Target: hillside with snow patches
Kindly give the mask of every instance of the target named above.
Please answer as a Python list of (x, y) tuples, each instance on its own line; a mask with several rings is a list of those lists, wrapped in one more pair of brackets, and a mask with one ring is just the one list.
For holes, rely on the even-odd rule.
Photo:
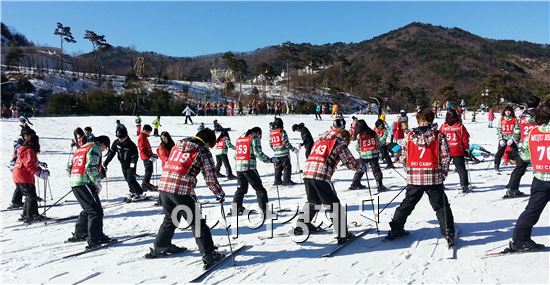
[[(69, 71), (62, 73), (57, 70), (47, 70), (38, 74), (34, 69), (21, 67), (18, 71), (2, 66), (3, 71), (8, 77), (23, 74), (35, 88), (35, 94), (83, 93), (88, 93), (98, 90), (97, 74), (74, 73)], [(273, 100), (287, 100), (294, 102), (301, 100), (316, 102), (336, 102), (349, 112), (356, 112), (370, 104), (365, 100), (348, 93), (343, 93), (338, 96), (330, 93), (324, 89), (320, 89), (311, 94), (305, 95), (292, 90), (288, 93), (286, 86), (243, 83), (242, 85), (235, 83), (236, 92), (242, 90), (242, 100), (246, 103), (254, 88), (258, 89), (261, 95), (265, 94), (266, 98)], [(236, 100), (236, 98), (226, 98), (220, 90), (225, 88), (224, 83), (169, 80), (163, 80), (159, 83), (156, 78), (145, 78), (140, 81), (146, 91), (150, 92), (156, 89), (164, 90), (172, 94), (180, 94), (184, 92), (188, 94), (188, 98), (198, 101), (207, 97), (210, 102)], [(125, 83), (126, 77), (115, 75), (103, 75), (104, 86), (110, 86), (116, 94), (121, 95), (128, 90)]]
[[(544, 252), (489, 258), (483, 258), (486, 251), (503, 249), (511, 239), (515, 221), (527, 204), (528, 197), (503, 200), (504, 189), (513, 166), (501, 166), (502, 175), (497, 175), (487, 161), (469, 167), (474, 190), (468, 195), (459, 194), (458, 173), (451, 172), (445, 183), (456, 224), (460, 231), (456, 259), (444, 259), (445, 241), (440, 236), (436, 217), (425, 195), (405, 224), (411, 235), (395, 241), (382, 243), (394, 211), (404, 197), (403, 193), (392, 201), (406, 183), (394, 170), (383, 170), (385, 184), (390, 190), (374, 197), (380, 201), (380, 209), (387, 207), (380, 215), (380, 236), (374, 231), (355, 241), (331, 258), (319, 257), (334, 247), (336, 242), (331, 233), (313, 236), (305, 243), (295, 243), (289, 237), (259, 238), (266, 235), (265, 226), (255, 230), (250, 228), (246, 217), (239, 217), (239, 233), (231, 242), (252, 246), (236, 256), (236, 268), (229, 261), (204, 280), (205, 283), (528, 283), (549, 284), (550, 253)], [(83, 250), (85, 243), (64, 243), (74, 230), (74, 220), (48, 225), (18, 226), (19, 211), (1, 212), (2, 231), (0, 239), (2, 256), (1, 283), (10, 283), (186, 283), (202, 272), (201, 256), (189, 229), (177, 230), (173, 242), (191, 249), (187, 253), (165, 259), (149, 260), (142, 259), (152, 246), (163, 217), (160, 207), (154, 206), (154, 199), (138, 203), (114, 205), (128, 193), (128, 186), (123, 180), (119, 163), (115, 158), (108, 167), (109, 182), (100, 194), (105, 209), (104, 232), (111, 237), (120, 238), (141, 233), (149, 235), (77, 257), (65, 259), (61, 257)], [(70, 140), (73, 128), (91, 126), (95, 134), (115, 137), (115, 120), (120, 119), (129, 129), (132, 140), (137, 141), (134, 131), (133, 117), (75, 117), (31, 118), (41, 142), (40, 160), (48, 164), (52, 175), (50, 180), (54, 201), (70, 191), (66, 165), (70, 151)], [(182, 117), (162, 117), (162, 130), (169, 131), (175, 139), (196, 134), (197, 122), (204, 122), (208, 128), (216, 118), (222, 126), (232, 128), (230, 135), (233, 142), (250, 127), (260, 126), (266, 134), (271, 116), (251, 117), (194, 117), (195, 125), (184, 125)], [(358, 223), (349, 230), (356, 232), (375, 225), (363, 216), (373, 218), (371, 205), (365, 202), (363, 211), (361, 201), (370, 198), (368, 190), (348, 191), (354, 172), (340, 167), (333, 177), (334, 186), (341, 200), (348, 207), (348, 224)], [(14, 187), (8, 167), (14, 139), (19, 135), (19, 126), (15, 120), (4, 120), (0, 122), (2, 131), (1, 158), (2, 196), (0, 204), (4, 209), (9, 205)], [(471, 124), (469, 114), (465, 125), (471, 134), (471, 143), (478, 143), (494, 153), (497, 148), (496, 129), (487, 129), (486, 116), (478, 114), (478, 122)], [(289, 130), (292, 124), (304, 122), (314, 136), (330, 128), (331, 122), (326, 115), (323, 121), (315, 121), (313, 115), (292, 115), (283, 117), (292, 144), (300, 143), (300, 135)], [(203, 206), (215, 242), (223, 252), (229, 251), (226, 232), (220, 222), (219, 204), (209, 203)], [(279, 187), (282, 208), (296, 209), (306, 203), (303, 184), (291, 187)], [(533, 239), (539, 243), (550, 245), (550, 211), (548, 206), (533, 231)], [(276, 189), (273, 185), (273, 165), (259, 162), (258, 169), (272, 204), (278, 206)], [(62, 206), (50, 209), (48, 216), (60, 218), (78, 214), (82, 210), (71, 193)], [(284, 213), (273, 225), (275, 233), (286, 232), (295, 224), (291, 213)], [(214, 201), (213, 197), (200, 175), (196, 191), (201, 201)], [(227, 195), (226, 213), (237, 186), (236, 181), (222, 180), (221, 184)], [(250, 189), (245, 199), (245, 208), (257, 209), (255, 192)], [(520, 190), (528, 193), (533, 176), (530, 168), (522, 180)], [(264, 153), (273, 155), (265, 134), (262, 143)], [(374, 124), (376, 116), (360, 116), (370, 125)], [(151, 144), (154, 149), (159, 145), (159, 138), (151, 137)], [(299, 165), (305, 166), (304, 154), (301, 150)], [(292, 154), (293, 172), (297, 169), (296, 157)], [(233, 217), (228, 219), (234, 229), (238, 221)], [(151, 123), (154, 117), (143, 117), (143, 123)], [(301, 175), (294, 173), (291, 178), (298, 183)], [(143, 174), (143, 165), (139, 161), (138, 174)], [(234, 163), (233, 150), (229, 151), (230, 162)], [(371, 172), (370, 185), (376, 185)], [(349, 146), (356, 157), (355, 145)], [(403, 168), (399, 165), (397, 171), (403, 174)], [(40, 197), (44, 186), (40, 181)], [(395, 114), (387, 117), (393, 122)], [(151, 196), (158, 196), (153, 192), (147, 192)], [(410, 113), (411, 122), (416, 121)]]

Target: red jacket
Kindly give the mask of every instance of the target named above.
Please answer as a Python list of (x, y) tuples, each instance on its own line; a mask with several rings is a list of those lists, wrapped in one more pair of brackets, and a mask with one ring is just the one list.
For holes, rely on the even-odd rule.
[(170, 154), (170, 150), (169, 152), (161, 143), (157, 149), (157, 153), (161, 161), (161, 164), (163, 167), (168, 158)]
[(148, 138), (149, 135), (143, 132), (141, 132), (138, 138), (138, 147), (140, 155), (141, 160), (148, 160), (153, 154), (153, 152), (150, 144)]
[(36, 152), (31, 148), (27, 146), (22, 146), (17, 150), (18, 156), (15, 167), (12, 174), (13, 182), (17, 184), (35, 184), (35, 173), (41, 169), (37, 166), (38, 161)]
[(403, 125), (399, 122), (394, 122), (393, 125), (392, 130), (393, 136), (395, 140), (404, 139), (404, 132), (402, 126)]
[(470, 135), (465, 127), (462, 123), (458, 122), (451, 126), (445, 123), (441, 126), (440, 131), (446, 136), (450, 152), (450, 157), (460, 156), (464, 156), (464, 152), (469, 148), (469, 139)]

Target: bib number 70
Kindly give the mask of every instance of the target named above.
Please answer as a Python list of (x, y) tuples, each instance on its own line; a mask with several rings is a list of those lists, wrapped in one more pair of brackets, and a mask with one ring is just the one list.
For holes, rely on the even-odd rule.
[(537, 147), (537, 151), (539, 154), (539, 159), (537, 160), (542, 161), (544, 158), (545, 153), (546, 155), (546, 159), (544, 160), (550, 161), (550, 147), (540, 146)]

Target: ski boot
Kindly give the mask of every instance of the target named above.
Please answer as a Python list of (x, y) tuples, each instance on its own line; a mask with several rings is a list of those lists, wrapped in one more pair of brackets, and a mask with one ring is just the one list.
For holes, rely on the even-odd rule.
[(72, 243), (73, 242), (83, 242), (87, 240), (87, 234), (83, 234), (81, 235), (74, 233), (72, 233), (72, 237), (69, 237), (66, 242)]
[(219, 172), (215, 175), (219, 178), (224, 178), (227, 177)]
[(510, 241), (509, 246), (510, 251), (515, 252), (531, 251), (538, 250), (545, 248), (546, 247), (542, 244), (538, 244), (531, 239), (529, 239), (523, 242), (514, 241)]
[(146, 254), (144, 257), (147, 259), (152, 259), (162, 257), (164, 257), (171, 254), (175, 254), (182, 253), (188, 250), (184, 247), (179, 247), (173, 244), (171, 244), (166, 250), (162, 251), (158, 251), (152, 248), (150, 248), (150, 253)]
[(347, 189), (350, 190), (358, 190), (365, 189), (368, 188), (364, 185), (360, 184), (353, 184)]
[(388, 234), (385, 239), (388, 240), (394, 240), (401, 237), (407, 236), (409, 233), (409, 232), (403, 229), (395, 230), (393, 229), (389, 231)]
[(337, 244), (340, 245), (345, 243), (349, 240), (354, 238), (355, 236), (354, 234), (348, 231), (346, 235), (346, 237), (341, 238), (337, 238)]
[[(303, 223), (307, 226), (309, 234), (312, 234), (320, 231), (322, 230), (318, 227), (317, 227), (310, 223)], [(302, 227), (295, 227), (295, 228), (291, 230), (291, 234), (292, 234), (295, 236), (300, 236), (305, 234)]]
[(227, 179), (230, 180), (236, 180), (237, 178), (238, 177), (232, 174), (231, 174), (227, 176)]
[(283, 186), (293, 186), (297, 184), (298, 183), (293, 182), (295, 181), (289, 180), (287, 181), (282, 183)]
[(203, 264), (203, 269), (206, 270), (214, 265), (218, 262), (222, 260), (225, 256), (226, 255), (222, 254), (215, 250), (213, 250), (209, 252), (203, 254), (202, 258)]
[(384, 192), (388, 190), (384, 185), (380, 183), (377, 187), (377, 190), (380, 194), (380, 192)]
[(10, 204), (7, 208), (8, 210), (12, 209), (16, 209), (21, 208), (25, 205), (23, 203), (19, 204), (20, 203), (14, 203)]

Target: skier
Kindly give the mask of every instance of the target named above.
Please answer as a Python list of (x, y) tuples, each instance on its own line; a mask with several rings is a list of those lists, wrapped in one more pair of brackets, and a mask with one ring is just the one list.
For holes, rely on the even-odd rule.
[(153, 173), (153, 165), (158, 158), (158, 155), (153, 153), (148, 137), (149, 137), (152, 130), (151, 125), (145, 124), (138, 138), (138, 146), (140, 158), (143, 161), (145, 173), (142, 182), (141, 186), (144, 191), (157, 191), (157, 187), (151, 184), (150, 180)]
[(110, 139), (106, 136), (100, 136), (91, 140), (76, 150), (71, 161), (69, 161), (68, 169), (70, 174), (70, 184), (74, 195), (82, 208), (79, 218), (75, 226), (75, 231), (67, 241), (74, 242), (87, 241), (86, 250), (114, 241), (103, 233), (103, 211), (99, 194), (102, 188), (101, 180), (104, 176), (101, 169), (102, 151), (108, 150), (110, 145)]
[(495, 116), (493, 110), (494, 109), (490, 109), (488, 113), (488, 128), (493, 128), (493, 123)]
[[(355, 136), (354, 140), (357, 139), (356, 149), (360, 156), (359, 161), (360, 165), (365, 165), (365, 169), (367, 169), (366, 165), (369, 164), (371, 168), (377, 184), (377, 192), (383, 192), (388, 189), (383, 184), (383, 175), (380, 169), (379, 163), (378, 136), (376, 132), (370, 128), (364, 120), (358, 120), (355, 127)], [(355, 174), (351, 185), (348, 190), (366, 189), (367, 187), (361, 184), (362, 177), (366, 172), (362, 169), (358, 169)]]
[(466, 153), (466, 158), (476, 164), (482, 162), (476, 157), (479, 156), (488, 157), (492, 155), (493, 154), (481, 146), (477, 144), (470, 144), (468, 151)]
[(399, 121), (401, 124), (402, 128), (405, 133), (407, 133), (409, 129), (408, 122), (408, 117), (406, 112), (404, 111), (406, 110), (401, 110), (400, 113)]
[(506, 146), (510, 146), (515, 153), (517, 153), (517, 146), (514, 140), (514, 131), (519, 131), (515, 127), (517, 123), (517, 119), (515, 118), (512, 106), (509, 105), (504, 108), (500, 122), (497, 126), (497, 135), (499, 140), (499, 144), (497, 152), (494, 159), (494, 167), (496, 172), (500, 174), (500, 163), (505, 151)]
[(269, 144), (273, 151), (276, 158), (277, 156), (277, 162), (274, 163), (275, 173), (274, 185), (282, 185), (291, 186), (297, 184), (291, 180), (291, 162), (289, 154), (289, 150), (295, 153), (298, 153), (299, 149), (291, 145), (289, 141), (287, 133), (284, 129), (283, 122), (281, 118), (276, 118), (273, 122), (271, 131), (270, 132), (270, 140)]
[(524, 139), (521, 148), (523, 150), (521, 154), (523, 161), (530, 161), (533, 167), (533, 180), (531, 185), (529, 201), (527, 206), (516, 222), (513, 235), (513, 239), (509, 245), (510, 251), (528, 251), (546, 248), (543, 244), (538, 244), (531, 239), (533, 226), (537, 223), (546, 205), (550, 200), (550, 158), (549, 154), (550, 138), (550, 100), (546, 99), (535, 111), (534, 120), (535, 124), (540, 125), (532, 129)]
[(386, 169), (388, 169), (395, 168), (392, 161), (388, 151), (387, 146), (388, 129), (387, 125), (382, 119), (378, 119), (375, 123), (375, 127), (374, 131), (376, 131), (379, 150), (381, 154), (383, 159), (387, 165), (386, 164)]
[(262, 152), (261, 143), (262, 130), (258, 127), (255, 127), (250, 129), (243, 135), (236, 140), (236, 168), (238, 184), (238, 187), (234, 195), (233, 203), (236, 204), (238, 213), (233, 215), (242, 214), (244, 211), (243, 202), (245, 194), (247, 193), (249, 184), (256, 192), (257, 202), (265, 218), (266, 209), (268, 201), (268, 197), (267, 192), (263, 185), (256, 167), (256, 157), (265, 163), (274, 163), (278, 161), (278, 158), (274, 157), (270, 158)]
[(440, 132), (446, 136), (447, 141), (451, 157), (456, 170), (459, 175), (461, 188), (463, 193), (470, 192), (469, 186), (468, 175), (465, 164), (465, 154), (469, 148), (469, 138), (470, 136), (466, 128), (463, 124), (459, 114), (454, 108), (447, 111), (445, 122), (440, 128)]
[(418, 112), (416, 116), (419, 127), (413, 129), (407, 136), (404, 142), (403, 149), (403, 159), (407, 175), (407, 189), (405, 198), (395, 212), (390, 225), (391, 229), (386, 237), (389, 241), (402, 236), (408, 235), (408, 231), (404, 230), (404, 226), (407, 218), (412, 212), (417, 204), (420, 200), (424, 192), (428, 193), (430, 203), (436, 214), (439, 224), (441, 233), (452, 247), (454, 243), (454, 235), (455, 231), (453, 215), (445, 193), (443, 183), (448, 173), (450, 161), (450, 155), (448, 145), (444, 134), (437, 131), (437, 125), (433, 123), (435, 115), (430, 108), (423, 108)]
[(350, 125), (350, 129), (349, 131), (352, 138), (356, 136), (353, 135), (355, 134), (355, 127), (356, 125), (358, 120), (357, 117), (353, 116), (352, 117), (352, 121)]
[(154, 131), (154, 136), (157, 137), (159, 136), (158, 131), (161, 126), (160, 120), (160, 116), (156, 116), (155, 120), (152, 123), (152, 124)]
[(197, 131), (201, 131), (201, 130), (205, 129), (205, 126), (203, 122), (201, 122), (197, 128)]
[(138, 137), (141, 131), (141, 123), (142, 121), (140, 116), (138, 115), (136, 115), (135, 120), (136, 130), (136, 134)]
[(13, 182), (15, 183), (17, 189), (25, 198), (23, 209), (23, 212), (19, 220), (29, 223), (37, 221), (43, 221), (45, 217), (39, 214), (38, 210), (37, 195), (35, 184), (35, 176), (44, 180), (48, 179), (50, 174), (48, 170), (41, 167), (37, 158), (37, 154), (40, 150), (39, 138), (34, 131), (27, 129), (22, 129), (22, 136), (24, 141), (17, 151), (17, 158), (12, 175)]
[(308, 158), (311, 152), (314, 142), (313, 138), (308, 128), (306, 127), (305, 127), (304, 123), (299, 123), (301, 124), (295, 124), (291, 127), (293, 132), (299, 131), (301, 135), (302, 141), (303, 142), (299, 145), (305, 148), (305, 153), (306, 159)]
[(321, 115), (322, 107), (321, 103), (317, 103), (315, 111), (315, 120), (322, 120)]
[(116, 137), (109, 150), (103, 165), (106, 172), (108, 168), (108, 165), (115, 155), (116, 154), (119, 161), (120, 162), (123, 175), (128, 184), (130, 193), (125, 200), (128, 202), (141, 201), (147, 198), (143, 195), (143, 190), (136, 180), (136, 173), (137, 161), (139, 156), (137, 148), (135, 144), (128, 136), (127, 130), (124, 126), (117, 130)]
[(86, 143), (86, 139), (84, 131), (79, 127), (77, 127), (73, 132), (73, 139), (71, 143), (71, 148), (75, 147), (78, 148), (82, 146), (82, 145)]
[(334, 216), (333, 223), (338, 244), (342, 244), (354, 235), (347, 231), (347, 224), (344, 210), (340, 205), (340, 201), (332, 184), (331, 179), (340, 161), (351, 170), (358, 171), (361, 167), (348, 148), (350, 141), (350, 135), (348, 131), (344, 129), (333, 129), (320, 135), (315, 142), (311, 153), (306, 162), (304, 172), (304, 182), (307, 198), (307, 202), (304, 206), (302, 212), (297, 221), (297, 225), (294, 229), (294, 235), (305, 235), (320, 230), (312, 224), (312, 220), (319, 210), (319, 205), (329, 205)]
[(213, 122), (214, 130), (218, 132), (226, 131), (227, 132), (231, 130), (231, 128), (224, 128), (219, 124), (217, 120), (214, 120)]
[[(13, 172), (15, 167), (18, 156), (18, 150), (24, 143), (24, 134), (27, 133), (31, 134), (36, 134), (34, 130), (27, 125), (26, 122), (22, 122), (20, 119), (20, 128), (21, 126), (20, 136), (14, 143), (12, 155), (12, 158), (9, 164), (10, 171)], [(18, 187), (15, 187), (11, 203), (8, 207), (8, 209), (12, 209), (19, 208), (23, 207), (23, 195), (21, 191)], [(40, 203), (41, 199), (37, 196), (37, 198)]]
[(92, 128), (88, 126), (84, 128), (84, 134), (85, 132), (84, 136), (86, 139), (86, 141), (92, 141), (95, 137), (92, 132)]
[[(522, 114), (519, 120), (519, 124), (516, 124), (514, 131), (514, 140), (518, 142), (520, 146), (522, 145), (530, 131), (536, 127), (537, 125), (534, 119), (535, 111), (540, 102), (540, 98), (531, 95), (526, 102), (527, 108)], [(503, 198), (511, 198), (523, 196), (523, 192), (519, 191), (520, 182), (527, 169), (529, 162), (522, 159), (520, 155), (514, 154), (514, 158), (516, 161), (516, 166), (512, 172), (508, 183), (506, 186), (506, 192)]]
[(220, 173), (221, 166), (223, 161), (223, 163), (226, 169), (227, 179), (232, 180), (237, 179), (237, 177), (233, 175), (230, 163), (229, 162), (227, 152), (228, 154), (228, 148), (235, 150), (236, 148), (231, 142), (229, 135), (227, 131), (222, 131), (218, 137), (216, 141), (215, 151), (216, 159), (216, 172), (218, 177), (226, 177)]
[[(186, 247), (179, 247), (171, 243), (174, 233), (182, 217), (190, 223), (194, 237), (200, 252), (205, 270), (222, 259), (224, 255), (216, 251), (212, 238), (210, 229), (198, 211), (197, 198), (195, 191), (197, 181), (196, 176), (202, 171), (206, 183), (215, 196), (218, 202), (223, 203), (225, 194), (216, 177), (213, 158), (209, 149), (214, 147), (216, 141), (215, 132), (208, 128), (199, 132), (193, 137), (188, 137), (176, 143), (162, 173), (159, 185), (159, 193), (164, 211), (164, 219), (158, 231), (154, 246), (146, 256), (148, 258), (154, 258), (185, 251)], [(181, 210), (177, 212), (177, 221), (172, 219), (172, 215), (177, 206)], [(185, 208), (184, 212), (181, 207)]]
[(187, 105), (185, 109), (181, 113), (185, 115), (185, 124), (187, 124), (188, 120), (193, 124), (193, 122), (191, 118), (192, 115), (195, 115), (195, 112), (191, 109), (189, 105)]
[(161, 134), (161, 142), (158, 148), (157, 149), (157, 154), (159, 158), (161, 161), (161, 165), (163, 168), (168, 158), (172, 149), (175, 144), (171, 136), (167, 131), (163, 131)]

